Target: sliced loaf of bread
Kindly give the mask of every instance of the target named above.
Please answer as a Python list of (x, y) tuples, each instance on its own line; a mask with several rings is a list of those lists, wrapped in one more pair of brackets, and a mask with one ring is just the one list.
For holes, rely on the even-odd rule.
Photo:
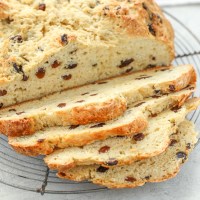
[(6, 106), (24, 101), (41, 97), (50, 93), (55, 92), (122, 74), (155, 66), (169, 66), (174, 57), (174, 51), (173, 40), (174, 36), (172, 27), (156, 3), (152, 0), (140, 0), (122, 1), (114, 0), (110, 1), (100, 0), (75, 0), (71, 1), (63, 0), (47, 0), (43, 1), (23, 0), (5, 0), (0, 2), (0, 107)]
[(2, 109), (0, 113), (0, 132), (9, 136), (16, 136), (29, 135), (46, 127), (74, 125), (81, 125), (91, 123), (104, 122), (115, 118), (121, 115), (126, 110), (126, 106), (137, 101), (140, 101), (147, 97), (178, 91), (188, 85), (196, 82), (196, 75), (193, 67), (189, 65), (184, 65), (186, 66), (174, 67), (156, 68), (128, 75), (106, 80), (96, 83), (73, 89), (49, 96), (41, 99)]
[(163, 112), (157, 116), (150, 118), (148, 127), (143, 131), (132, 136), (126, 137), (114, 137), (103, 141), (99, 141), (82, 147), (72, 147), (55, 151), (55, 152), (47, 156), (45, 159), (46, 164), (52, 169), (63, 170), (75, 167), (81, 165), (87, 165), (98, 164), (105, 167), (112, 167), (117, 165), (121, 165), (130, 164), (134, 161), (144, 159), (155, 156), (163, 152), (168, 146), (170, 142), (170, 136), (177, 131), (178, 125), (184, 120), (186, 115), (192, 110), (187, 110), (187, 105), (184, 105), (180, 108), (175, 108)]
[(95, 141), (99, 140), (103, 140), (109, 137), (118, 136), (124, 136), (129, 135), (140, 132), (146, 128), (148, 123), (148, 117), (160, 113), (165, 109), (170, 107), (179, 106), (188, 98), (191, 93), (190, 88), (179, 92), (166, 95), (160, 97), (152, 98), (132, 104), (128, 110), (122, 116), (117, 119), (109, 121), (105, 123), (101, 123), (78, 126), (57, 127), (53, 127), (45, 129), (46, 130), (36, 132), (34, 135), (17, 137), (9, 137), (9, 144), (17, 151), (24, 154), (31, 155), (46, 154), (50, 154), (56, 148), (65, 148), (71, 146), (82, 146)]
[(179, 171), (182, 164), (188, 159), (188, 154), (193, 150), (194, 146), (197, 141), (197, 133), (195, 132), (193, 123), (186, 120), (180, 124), (177, 134), (170, 135), (171, 143), (169, 147), (166, 151), (159, 155), (148, 159), (135, 162), (130, 165), (121, 166), (117, 166), (112, 168), (106, 168), (99, 165), (80, 166), (72, 169), (60, 172), (58, 174), (59, 177), (77, 181), (90, 180), (94, 183), (97, 184), (103, 185), (110, 188), (132, 188), (143, 185), (147, 182), (162, 182), (174, 177)]

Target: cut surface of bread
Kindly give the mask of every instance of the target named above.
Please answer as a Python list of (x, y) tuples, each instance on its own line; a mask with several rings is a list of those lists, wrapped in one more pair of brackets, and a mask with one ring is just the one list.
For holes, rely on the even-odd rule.
[(135, 162), (130, 165), (118, 166), (111, 168), (106, 168), (99, 165), (79, 166), (75, 168), (57, 173), (60, 178), (65, 178), (76, 181), (91, 180), (93, 183), (103, 185), (110, 188), (132, 188), (143, 185), (147, 182), (160, 182), (165, 181), (176, 176), (180, 169), (180, 166), (187, 160), (189, 153), (193, 150), (194, 146), (197, 141), (197, 134), (195, 131), (193, 123), (186, 120), (180, 124), (179, 128), (177, 133), (170, 136), (171, 142), (169, 147), (166, 151), (159, 155), (148, 159)]
[(126, 110), (126, 106), (134, 102), (142, 100), (147, 97), (153, 96), (155, 95), (177, 91), (185, 87), (189, 84), (192, 84), (196, 82), (196, 75), (193, 67), (189, 65), (184, 65), (186, 66), (174, 67), (156, 68), (128, 75), (106, 80), (94, 84), (90, 84), (82, 87), (76, 88), (46, 97), (41, 99), (2, 109), (0, 115), (0, 132), (9, 136), (16, 136), (29, 135), (46, 127), (58, 126), (77, 125), (99, 122), (104, 122), (115, 118), (121, 115)]
[(146, 128), (148, 123), (148, 117), (160, 113), (165, 109), (171, 107), (177, 106), (181, 106), (184, 102), (191, 94), (191, 87), (179, 92), (161, 96), (155, 96), (155, 98), (151, 98), (141, 102), (137, 102), (131, 105), (129, 109), (120, 117), (114, 120), (109, 121), (104, 123), (98, 123), (86, 125), (78, 126), (54, 127), (48, 128), (44, 130), (36, 132), (34, 135), (17, 137), (9, 137), (9, 144), (17, 151), (24, 154), (31, 155), (46, 154), (50, 154), (56, 148), (63, 148), (71, 146), (82, 146), (97, 140), (103, 140), (109, 137), (118, 136), (124, 136), (138, 133)]
[(11, 105), (27, 100), (33, 99), (44, 96), (50, 93), (96, 81), (122, 74), (140, 70), (150, 67), (162, 65), (169, 66), (174, 57), (174, 36), (172, 27), (156, 3), (152, 0), (136, 0), (128, 1), (124, 0), (120, 1), (116, 0), (109, 1), (105, 0), (75, 0), (71, 1), (61, 0), (57, 1), (53, 0), (8, 0), (1, 1), (0, 14), (0, 95), (0, 107)]
[(113, 166), (129, 164), (136, 160), (144, 159), (155, 156), (163, 152), (168, 146), (170, 142), (170, 136), (175, 133), (179, 124), (183, 121), (190, 110), (187, 110), (187, 107), (183, 105), (181, 108), (174, 108), (170, 110), (165, 111), (158, 115), (149, 119), (149, 124), (147, 128), (141, 132), (135, 135), (127, 137), (117, 137), (109, 138), (103, 141), (99, 141), (82, 147), (72, 147), (64, 149), (58, 150), (49, 155), (44, 159), (46, 164), (52, 169), (63, 170), (75, 167), (79, 165), (87, 165), (98, 164), (105, 167), (113, 167)]

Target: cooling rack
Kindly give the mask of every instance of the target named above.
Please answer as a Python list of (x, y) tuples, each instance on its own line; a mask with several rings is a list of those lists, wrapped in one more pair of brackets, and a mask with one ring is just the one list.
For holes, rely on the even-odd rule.
[[(55, 171), (51, 171), (44, 165), (42, 157), (27, 157), (20, 155), (16, 153), (8, 146), (6, 137), (1, 135), (0, 136), (0, 167), (1, 171), (0, 176), (0, 182), (7, 185), (24, 190), (35, 192), (43, 194), (45, 193), (56, 194), (75, 194), (96, 192), (106, 190), (106, 188), (94, 185), (88, 182), (84, 182), (80, 183), (62, 180), (57, 178)], [(175, 38), (176, 54), (176, 58), (174, 62), (175, 65), (190, 63), (194, 65), (198, 74), (198, 82), (200, 79), (200, 68), (197, 67), (200, 66), (200, 42), (198, 38), (186, 27), (172, 15), (165, 11), (164, 11), (166, 15), (172, 23), (176, 33)], [(197, 124), (200, 123), (200, 110), (197, 110), (188, 116), (189, 119), (193, 121)], [(198, 83), (198, 88), (194, 96), (200, 96), (199, 82)]]

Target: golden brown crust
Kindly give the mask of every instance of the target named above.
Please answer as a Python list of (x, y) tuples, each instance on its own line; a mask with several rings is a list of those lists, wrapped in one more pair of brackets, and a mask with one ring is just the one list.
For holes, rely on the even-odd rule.
[(67, 122), (73, 125), (83, 125), (91, 123), (100, 122), (105, 122), (116, 118), (122, 115), (126, 109), (127, 107), (127, 103), (125, 99), (120, 97), (118, 98), (112, 99), (105, 102), (99, 104), (97, 103), (93, 103), (86, 106), (78, 106), (73, 108), (70, 113), (68, 113), (61, 111), (56, 113), (62, 120)]
[[(63, 123), (62, 125), (65, 126), (65, 121), (72, 125), (82, 125), (94, 122), (104, 122), (117, 117), (121, 115), (126, 109), (127, 103), (125, 97), (120, 96), (115, 98), (99, 104), (90, 104), (86, 106), (81, 106), (73, 108), (71, 111), (66, 112), (58, 111), (54, 113), (60, 118)], [(31, 117), (22, 119), (10, 120), (0, 120), (0, 132), (8, 136), (14, 137), (19, 136), (27, 135), (31, 135), (37, 131), (45, 127), (40, 121), (35, 119)], [(178, 91), (186, 87), (190, 84), (196, 84), (196, 73), (193, 67), (189, 65), (190, 67), (189, 71), (185, 73), (180, 77), (173, 81), (161, 83), (159, 87), (162, 93), (168, 93)], [(167, 69), (164, 67), (157, 67), (151, 70)], [(170, 86), (173, 86), (172, 91)], [(148, 70), (144, 70), (145, 73)]]
[(46, 140), (35, 143), (28, 146), (26, 145), (20, 145), (16, 142), (12, 142), (12, 138), (10, 136), (9, 141), (9, 143), (15, 150), (16, 151), (22, 154), (29, 155), (29, 156), (46, 155), (52, 153), (55, 148), (63, 148), (71, 146), (83, 146), (92, 142), (99, 140), (103, 140), (109, 137), (120, 136), (124, 136), (139, 132), (143, 130), (147, 127), (147, 123), (146, 119), (141, 117), (142, 118), (138, 118), (130, 123), (116, 128), (112, 128), (109, 130), (105, 130), (93, 132), (86, 134), (81, 133), (81, 135), (76, 134), (76, 138), (72, 133), (72, 135), (68, 134), (66, 138), (62, 138), (62, 140), (59, 138), (54, 139), (54, 141), (50, 141)]
[(5, 19), (8, 17), (8, 14), (4, 11), (8, 10), (8, 6), (9, 5), (5, 4), (5, 2), (0, 2), (0, 20)]
[[(66, 127), (65, 122), (67, 122), (67, 125), (83, 125), (91, 123), (100, 122), (106, 122), (106, 121), (114, 119), (122, 115), (126, 109), (127, 105), (125, 98), (121, 97), (117, 97), (114, 99), (110, 99), (107, 101), (99, 103), (92, 103), (85, 106), (78, 106), (66, 111), (55, 111), (54, 115), (60, 118), (60, 121), (64, 122), (63, 123), (62, 125)], [(23, 136), (27, 135), (31, 135), (45, 127), (45, 124), (42, 124), (40, 120), (30, 116), (31, 117), (22, 118), (18, 118), (10, 120), (0, 120), (0, 131), (1, 133), (11, 137)]]

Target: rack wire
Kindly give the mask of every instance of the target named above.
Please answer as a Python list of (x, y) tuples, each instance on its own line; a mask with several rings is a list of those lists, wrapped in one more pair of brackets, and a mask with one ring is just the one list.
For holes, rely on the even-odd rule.
[[(98, 192), (103, 190), (107, 190), (106, 188), (94, 185), (89, 182), (85, 182), (79, 183), (65, 180), (57, 179), (55, 171), (50, 171), (45, 165), (42, 157), (28, 157), (21, 155), (19, 155), (12, 150), (7, 143), (7, 138), (1, 134), (0, 139), (0, 167), (1, 171), (0, 176), (0, 182), (7, 185), (24, 190), (40, 193), (43, 195), (44, 193), (57, 194), (74, 194), (87, 193)], [(200, 96), (200, 88), (199, 90), (200, 82), (200, 68), (197, 66), (200, 65), (200, 42), (198, 38), (182, 23), (168, 12), (164, 11), (167, 16), (171, 22), (175, 30), (176, 35), (175, 39), (176, 53), (176, 58), (174, 62), (175, 66), (176, 65), (187, 63), (193, 64), (196, 68), (198, 76), (198, 87), (194, 95), (195, 96)], [(196, 123), (200, 123), (200, 110), (198, 109), (188, 116), (188, 118)]]

